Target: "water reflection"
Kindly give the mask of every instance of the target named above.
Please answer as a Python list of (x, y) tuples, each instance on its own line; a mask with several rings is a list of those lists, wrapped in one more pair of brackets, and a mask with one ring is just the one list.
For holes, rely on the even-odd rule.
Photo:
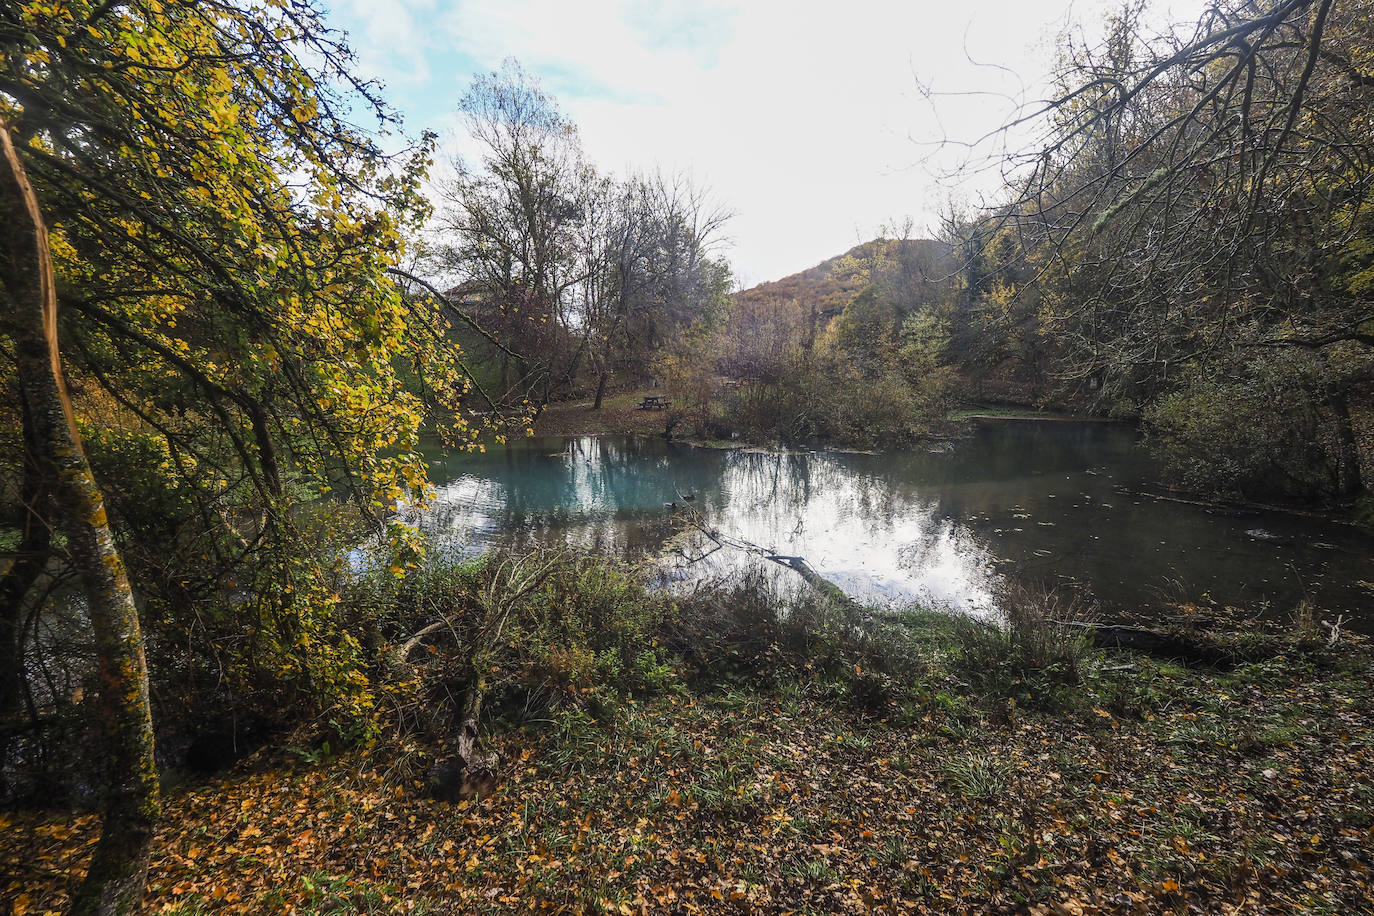
[(1358, 580), (1368, 579), (1371, 539), (1348, 529), (1285, 515), (1226, 519), (1194, 507), (1133, 496), (1153, 471), (1130, 429), (1097, 423), (990, 423), (951, 452), (862, 455), (799, 451), (776, 453), (695, 449), (646, 438), (529, 439), (479, 455), (434, 455), (431, 475), (439, 484), (437, 497), (421, 524), (475, 545), (564, 543), (637, 557), (669, 555), (680, 577), (710, 576), (760, 562), (746, 552), (726, 548), (688, 565), (682, 558), (706, 555), (714, 544), (700, 532), (675, 536), (691, 517), (733, 539), (804, 559), (847, 592), (864, 600), (917, 601), (979, 612), (988, 610), (998, 578), (1038, 579), (1083, 590), (1107, 606), (1134, 610), (1161, 603), (1161, 593), (1196, 598), (1206, 593), (1220, 601), (1285, 612), (1306, 592), (1325, 608), (1352, 616), (1367, 611), (1374, 597)]

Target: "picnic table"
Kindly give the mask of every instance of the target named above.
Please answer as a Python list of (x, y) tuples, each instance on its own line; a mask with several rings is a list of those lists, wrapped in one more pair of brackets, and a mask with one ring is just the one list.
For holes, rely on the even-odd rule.
[(669, 408), (671, 404), (670, 400), (662, 396), (644, 396), (640, 404), (637, 409), (642, 410), (664, 410)]

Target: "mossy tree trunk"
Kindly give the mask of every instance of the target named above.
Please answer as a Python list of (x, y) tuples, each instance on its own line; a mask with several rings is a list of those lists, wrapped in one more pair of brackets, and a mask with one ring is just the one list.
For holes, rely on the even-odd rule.
[(0, 118), (0, 233), (0, 280), (10, 303), (10, 317), (21, 391), (27, 405), (33, 454), (52, 486), (49, 498), (54, 526), (67, 537), (66, 549), (83, 585), (100, 674), (99, 709), (106, 746), (101, 750), (108, 769), (103, 827), (85, 880), (73, 899), (74, 914), (129, 914), (141, 909), (149, 856), (160, 809), (145, 658), (138, 616), (125, 570), (108, 527), (103, 498), (86, 460), (63, 377), (57, 339), (57, 303), (48, 237), (41, 211), (4, 119)]

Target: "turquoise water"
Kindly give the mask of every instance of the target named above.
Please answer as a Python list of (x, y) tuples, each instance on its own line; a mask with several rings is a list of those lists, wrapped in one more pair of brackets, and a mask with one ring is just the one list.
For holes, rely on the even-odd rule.
[(649, 438), (593, 437), (524, 440), (478, 454), (435, 454), (430, 471), (438, 494), (419, 522), (474, 547), (568, 544), (649, 559), (668, 577), (696, 581), (757, 564), (789, 577), (748, 549), (749, 545), (800, 557), (848, 593), (866, 601), (914, 602), (976, 612), (990, 611), (998, 584), (1009, 579), (1069, 589), (1107, 611), (1152, 612), (1175, 600), (1210, 600), (1284, 617), (1305, 595), (1325, 611), (1359, 619), (1358, 628), (1374, 629), (1374, 539), (1350, 528), (1275, 512), (1228, 518), (1199, 507), (1134, 495), (1155, 481), (1154, 466), (1131, 428), (1101, 423), (989, 421), (947, 451), (852, 454), (823, 451), (725, 451), (697, 448)]

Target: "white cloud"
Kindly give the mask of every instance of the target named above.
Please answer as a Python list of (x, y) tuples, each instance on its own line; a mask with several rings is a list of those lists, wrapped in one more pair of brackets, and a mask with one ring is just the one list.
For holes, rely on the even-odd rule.
[(431, 16), (436, 0), (338, 0), (331, 18), (341, 18), (348, 24), (352, 46), (359, 57), (360, 66), (368, 76), (381, 79), (391, 88), (426, 84), (431, 76), (428, 61), (428, 35), (417, 19), (424, 20)]
[[(1073, 10), (1054, 0), (968, 0), (964, 3), (857, 0), (844, 4), (777, 0), (632, 2), (627, 0), (459, 0), (455, 3), (345, 0), (366, 33), (353, 36), (369, 66), (391, 68), (382, 76), (409, 84), (394, 100), (403, 110), (429, 112), (411, 128), (438, 125), (440, 111), (451, 110), (475, 71), (495, 68), (508, 55), (542, 78), (577, 124), (592, 160), (613, 171), (652, 168), (689, 172), (737, 214), (730, 228), (737, 272), (754, 282), (804, 268), (876, 234), (881, 223), (911, 214), (919, 225), (932, 225), (947, 191), (933, 181), (926, 142), (942, 135), (969, 140), (995, 127), (1011, 108), (1004, 95), (1035, 85), (1052, 62), (1052, 40), (1069, 17), (1098, 22), (1114, 0), (1081, 0)], [(918, 81), (940, 92), (990, 92), (941, 98), (934, 109), (918, 90)], [(402, 63), (398, 49), (410, 49), (414, 61)]]

